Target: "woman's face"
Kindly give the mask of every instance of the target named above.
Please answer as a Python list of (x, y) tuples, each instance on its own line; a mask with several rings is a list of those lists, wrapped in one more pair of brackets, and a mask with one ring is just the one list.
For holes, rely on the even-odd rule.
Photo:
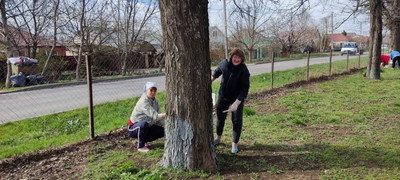
[(236, 55), (233, 55), (232, 60), (233, 65), (237, 66), (237, 65), (241, 64), (242, 60), (240, 56)]
[(152, 88), (148, 88), (146, 93), (149, 98), (154, 99), (156, 96), (157, 92), (157, 88), (153, 87)]

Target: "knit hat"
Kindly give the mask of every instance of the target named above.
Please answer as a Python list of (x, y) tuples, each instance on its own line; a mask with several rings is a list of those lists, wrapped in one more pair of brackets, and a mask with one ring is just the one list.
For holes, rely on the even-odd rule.
[(144, 87), (143, 93), (146, 93), (147, 89), (152, 88), (153, 87), (157, 89), (157, 84), (154, 82), (147, 82)]

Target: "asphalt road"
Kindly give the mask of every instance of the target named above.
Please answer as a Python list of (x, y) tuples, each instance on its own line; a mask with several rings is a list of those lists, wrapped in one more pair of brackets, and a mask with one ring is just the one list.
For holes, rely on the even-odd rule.
[[(88, 106), (88, 89), (86, 84), (82, 85), (65, 86), (24, 91), (0, 94), (0, 123), (19, 120), (67, 111)], [(115, 81), (101, 82), (93, 84), (93, 98), (94, 104), (109, 102), (126, 99), (141, 95), (143, 91), (143, 85), (148, 81), (154, 81), (159, 85), (158, 90), (161, 91), (165, 90), (165, 76), (157, 76), (153, 77), (148, 77), (133, 79)], [(299, 67), (304, 67), (307, 63), (306, 59), (298, 59), (300, 60), (295, 60), (276, 62), (274, 69), (276, 71), (291, 69)], [(252, 76), (270, 72), (271, 70), (271, 63), (265, 63), (263, 64), (248, 64), (249, 70)], [(320, 58), (314, 58), (310, 59), (310, 65), (314, 64), (329, 63), (329, 57), (322, 57)], [(346, 56), (333, 56), (332, 61), (334, 61), (346, 59)], [(352, 56), (349, 58), (358, 58), (358, 56)]]

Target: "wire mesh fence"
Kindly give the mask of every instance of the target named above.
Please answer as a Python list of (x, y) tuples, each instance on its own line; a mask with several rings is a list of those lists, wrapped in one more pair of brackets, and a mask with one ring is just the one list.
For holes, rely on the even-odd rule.
[(79, 68), (77, 68), (78, 56), (55, 56), (47, 64), (47, 70), (42, 74), (47, 57), (38, 58), (38, 64), (28, 65), (22, 63), (11, 63), (12, 70), (12, 84), (14, 87), (10, 89), (2, 89), (0, 93), (0, 123), (14, 121), (67, 111), (88, 106), (88, 97), (87, 78), (85, 58), (87, 57), (92, 62), (91, 71), (93, 84), (94, 102), (96, 104), (130, 98), (140, 95), (142, 83), (149, 77), (161, 75), (159, 67), (163, 67), (161, 60), (156, 53), (132, 53), (126, 61), (124, 75), (122, 73), (121, 58), (115, 54), (109, 53), (94, 53), (87, 56), (82, 56)]
[[(159, 86), (159, 90), (163, 91), (165, 87), (165, 78), (159, 69), (163, 67), (162, 56), (155, 54), (131, 54), (126, 62), (126, 67), (122, 65), (123, 59), (116, 54), (108, 53), (95, 53), (81, 57), (81, 66), (77, 68), (78, 57), (74, 56), (70, 57), (55, 57), (48, 62), (47, 70), (44, 74), (44, 83), (32, 83), (28, 86), (11, 88), (10, 90), (3, 89), (0, 93), (0, 123), (4, 123), (12, 121), (17, 121), (25, 119), (34, 118), (39, 121), (41, 117), (48, 116), (57, 113), (79, 109), (81, 110), (71, 113), (84, 113), (84, 118), (88, 118), (88, 111), (87, 109), (89, 101), (85, 58), (87, 57), (92, 62), (91, 71), (92, 75), (93, 97), (93, 102), (95, 106), (94, 117), (106, 116), (110, 112), (100, 111), (96, 111), (96, 105), (123, 100), (130, 100), (134, 97), (140, 96), (143, 91), (143, 85), (148, 81), (155, 81)], [(274, 72), (274, 87), (282, 86), (285, 83), (307, 80), (306, 59), (300, 60), (274, 62), (274, 70), (279, 72)], [(252, 89), (253, 92), (271, 88), (271, 63), (259, 63), (257, 64), (249, 64), (248, 67), (253, 77), (252, 81), (262, 81), (266, 86)], [(324, 75), (329, 75), (329, 56), (324, 57), (310, 59), (309, 77), (318, 77)], [(342, 61), (331, 65), (332, 74), (339, 73), (347, 71), (347, 61)], [(358, 68), (359, 56), (351, 56), (349, 62), (349, 68)], [(39, 57), (38, 69), (42, 72), (46, 58), (40, 59)], [(128, 107), (121, 116), (128, 118), (130, 112), (133, 107)], [(280, 72), (287, 69), (295, 69), (289, 75)], [(338, 56), (334, 56), (334, 61), (345, 60), (345, 57)], [(361, 67), (366, 66), (366, 60), (361, 61)], [(63, 116), (59, 115), (54, 118), (62, 120)], [(26, 84), (33, 80), (26, 77)], [(86, 120), (81, 119), (81, 121), (86, 123)]]

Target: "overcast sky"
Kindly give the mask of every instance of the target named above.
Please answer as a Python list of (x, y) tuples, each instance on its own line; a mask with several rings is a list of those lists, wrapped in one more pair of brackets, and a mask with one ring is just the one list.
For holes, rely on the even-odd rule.
[[(333, 11), (333, 23), (335, 28), (334, 33), (340, 33), (344, 31), (344, 30), (349, 33), (351, 32), (364, 35), (365, 36), (369, 36), (369, 14), (360, 14), (355, 16), (351, 16), (346, 22), (341, 25), (340, 24), (343, 20), (349, 16), (349, 12), (354, 8), (354, 4), (350, 4), (350, 0), (310, 0), (305, 6), (309, 11), (313, 18), (316, 25), (320, 25), (321, 23), (320, 19), (329, 16), (330, 18)], [(223, 0), (209, 0), (209, 12), (210, 26), (216, 26), (223, 31), (224, 27), (223, 10)], [(293, 7), (298, 0), (285, 0), (280, 2), (284, 4), (279, 7)], [(228, 16), (231, 11), (230, 7), (234, 4), (232, 0), (226, 0), (227, 8), (227, 12)], [(331, 25), (329, 28), (329, 33), (331, 30)], [(228, 26), (229, 29), (229, 23)]]

